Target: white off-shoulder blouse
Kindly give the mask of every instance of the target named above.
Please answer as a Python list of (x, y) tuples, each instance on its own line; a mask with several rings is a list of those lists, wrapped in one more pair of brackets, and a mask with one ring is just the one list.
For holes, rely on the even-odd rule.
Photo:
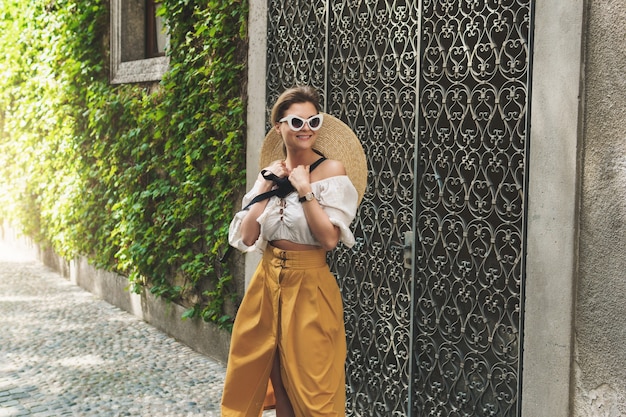
[[(296, 243), (321, 246), (312, 234), (305, 217), (303, 208), (297, 192), (293, 192), (282, 199), (276, 196), (270, 198), (264, 211), (257, 219), (261, 227), (260, 236), (253, 246), (247, 246), (242, 242), (241, 223), (247, 212), (243, 210), (237, 213), (230, 224), (229, 233), (229, 244), (243, 252), (248, 252), (256, 250), (264, 250), (268, 241), (281, 240), (288, 240)], [(340, 229), (340, 239), (347, 247), (352, 247), (356, 241), (349, 227), (356, 214), (358, 198), (357, 192), (347, 175), (335, 176), (311, 183), (313, 193), (332, 223)], [(260, 194), (261, 181), (257, 180), (254, 186), (243, 198), (242, 207), (246, 206), (256, 195)]]

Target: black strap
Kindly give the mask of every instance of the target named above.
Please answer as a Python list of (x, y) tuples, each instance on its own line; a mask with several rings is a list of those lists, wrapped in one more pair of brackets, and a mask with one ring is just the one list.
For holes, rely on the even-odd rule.
[[(279, 177), (267, 170), (262, 170), (261, 174), (266, 180), (270, 180), (275, 183), (276, 187), (269, 191), (256, 196), (241, 210), (247, 210), (254, 204), (277, 195), (279, 198), (283, 198), (295, 191), (295, 189), (287, 177)], [(315, 151), (317, 153), (323, 156), (310, 165), (309, 173), (311, 172), (324, 161), (328, 159), (319, 152)], [(233, 247), (229, 245), (226, 251), (220, 260), (221, 262), (225, 262), (228, 258), (233, 248)]]
[[(277, 184), (275, 188), (267, 192), (255, 196), (251, 202), (242, 209), (246, 210), (254, 204), (260, 201), (276, 196), (283, 198), (292, 193), (295, 189), (287, 177), (278, 177), (270, 171), (262, 170), (261, 174), (266, 180), (270, 180)], [(321, 157), (310, 166), (309, 172), (311, 172), (327, 158)]]

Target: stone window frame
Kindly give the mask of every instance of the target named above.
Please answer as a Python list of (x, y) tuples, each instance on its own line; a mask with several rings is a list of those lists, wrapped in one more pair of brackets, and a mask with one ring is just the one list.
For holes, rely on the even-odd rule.
[(111, 30), (110, 53), (110, 80), (111, 84), (135, 83), (144, 82), (152, 82), (161, 80), (164, 74), (168, 70), (169, 64), (169, 57), (165, 56), (127, 61), (122, 61), (122, 0), (111, 0), (111, 15), (110, 26)]

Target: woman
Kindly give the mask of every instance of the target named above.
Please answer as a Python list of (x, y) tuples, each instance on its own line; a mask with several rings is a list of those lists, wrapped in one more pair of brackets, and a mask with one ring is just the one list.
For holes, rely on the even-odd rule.
[(273, 106), (271, 117), (273, 127), (265, 138), (261, 153), (262, 170), (254, 186), (243, 198), (245, 208), (235, 216), (230, 226), (229, 243), (242, 251), (263, 250), (263, 257), (250, 283), (236, 317), (232, 337), (222, 404), (222, 417), (257, 417), (261, 413), (269, 378), (274, 390), (277, 417), (332, 416), (345, 416), (345, 367), (346, 345), (342, 301), (338, 286), (326, 262), (326, 252), (334, 249), (340, 241), (351, 248), (355, 238), (349, 229), (364, 191), (367, 173), (364, 152), (355, 134), (338, 119), (321, 112), (317, 91), (309, 87), (295, 87), (284, 92)]

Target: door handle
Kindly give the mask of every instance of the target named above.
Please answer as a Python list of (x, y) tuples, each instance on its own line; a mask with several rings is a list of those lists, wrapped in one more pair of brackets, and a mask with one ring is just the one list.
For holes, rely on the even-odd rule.
[(413, 231), (408, 231), (404, 233), (403, 256), (404, 262), (404, 268), (411, 268), (413, 264), (413, 255), (414, 235)]

